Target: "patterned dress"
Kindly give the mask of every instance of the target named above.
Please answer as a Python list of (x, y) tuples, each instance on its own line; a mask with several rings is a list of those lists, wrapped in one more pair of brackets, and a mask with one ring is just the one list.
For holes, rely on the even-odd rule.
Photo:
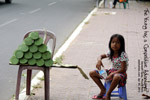
[[(112, 62), (113, 65), (111, 69), (107, 69), (106, 72), (107, 70), (108, 75), (112, 72), (116, 71), (120, 69), (121, 69), (121, 62), (125, 61), (126, 63), (126, 69), (127, 71), (128, 63), (129, 60), (127, 54), (124, 52), (123, 51), (119, 57), (113, 57)], [(116, 73), (119, 74), (121, 77), (121, 79), (119, 83), (119, 87), (122, 86), (124, 86), (126, 83), (127, 76), (126, 72), (122, 73)], [(110, 55), (110, 53), (107, 53), (108, 58)], [(111, 78), (110, 80), (112, 80)]]

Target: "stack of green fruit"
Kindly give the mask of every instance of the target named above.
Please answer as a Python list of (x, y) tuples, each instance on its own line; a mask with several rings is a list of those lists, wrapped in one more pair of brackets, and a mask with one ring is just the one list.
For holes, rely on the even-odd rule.
[(13, 55), (10, 60), (10, 64), (19, 65), (19, 64), (22, 65), (31, 65), (44, 66), (49, 67), (53, 65), (53, 60), (51, 58), (51, 53), (47, 50), (47, 46), (43, 43), (43, 39), (40, 37), (38, 32), (32, 32), (22, 41), (24, 42), (20, 45), (19, 46), (17, 50), (16, 49)]

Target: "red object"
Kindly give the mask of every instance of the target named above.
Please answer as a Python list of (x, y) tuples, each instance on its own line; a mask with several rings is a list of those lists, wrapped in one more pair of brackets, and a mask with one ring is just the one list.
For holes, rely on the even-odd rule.
[(119, 0), (119, 2), (126, 2), (126, 0)]
[(105, 99), (105, 97), (103, 96), (94, 95), (92, 98), (93, 99)]

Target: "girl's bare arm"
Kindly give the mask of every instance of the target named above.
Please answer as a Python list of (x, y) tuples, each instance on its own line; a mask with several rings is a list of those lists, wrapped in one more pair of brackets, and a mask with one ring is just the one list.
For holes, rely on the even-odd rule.
[(98, 61), (108, 57), (105, 55), (107, 54), (103, 54), (99, 56), (97, 60), (98, 60)]
[(102, 61), (102, 59), (107, 58), (106, 54), (104, 54), (100, 55), (97, 59), (97, 61), (96, 68), (99, 70), (101, 70), (101, 66), (104, 67)]

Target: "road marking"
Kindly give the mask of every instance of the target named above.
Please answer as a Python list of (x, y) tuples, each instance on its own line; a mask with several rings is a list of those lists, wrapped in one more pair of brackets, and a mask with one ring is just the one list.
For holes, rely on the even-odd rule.
[(12, 23), (18, 20), (19, 19), (13, 19), (11, 20), (6, 22), (2, 24), (0, 24), (0, 28)]
[(28, 13), (32, 14), (39, 11), (40, 9), (41, 11), (41, 8), (37, 8), (37, 9), (31, 11)]
[(55, 2), (51, 2), (53, 3), (49, 3), (48, 6), (51, 6), (57, 3)]

